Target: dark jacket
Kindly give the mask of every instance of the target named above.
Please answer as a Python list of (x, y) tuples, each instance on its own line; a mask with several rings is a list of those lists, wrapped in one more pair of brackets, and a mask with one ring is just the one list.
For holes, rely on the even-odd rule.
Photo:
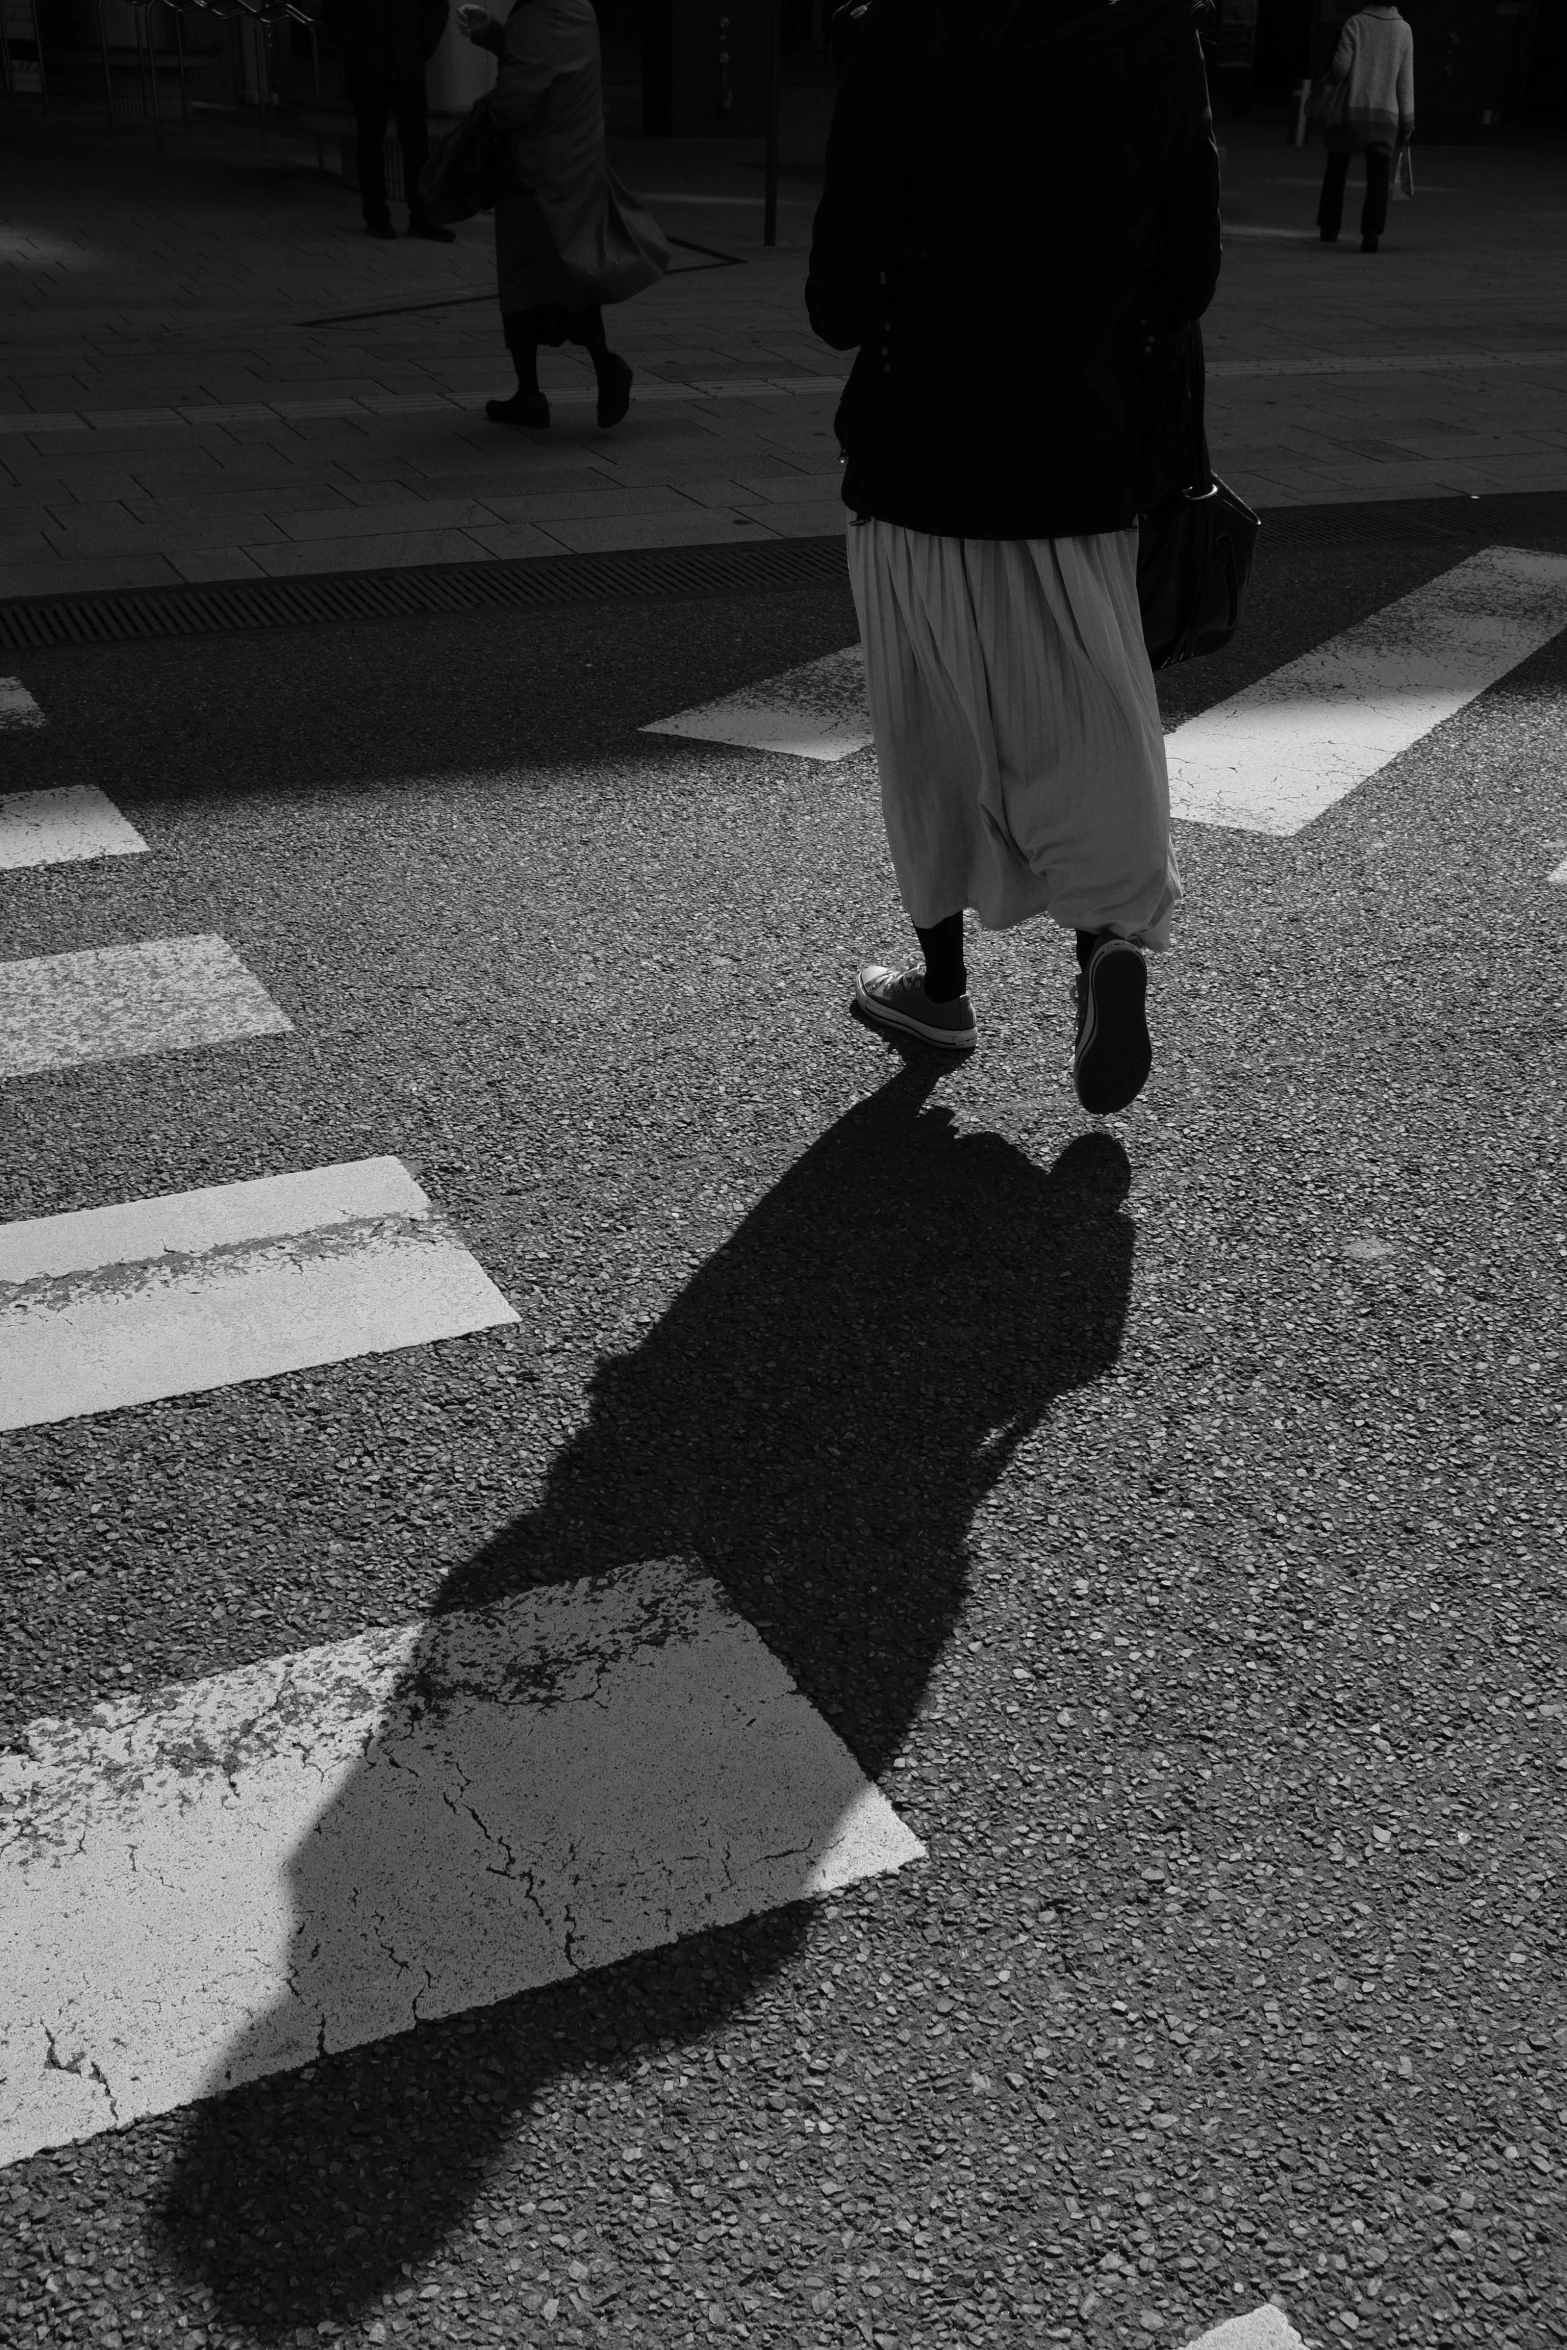
[(449, 16), (449, 0), (325, 0), (320, 21), (340, 47), (351, 79), (420, 80), (443, 35)]
[(1147, 477), (1139, 361), (1152, 336), (1168, 358), (1181, 327), (1207, 309), (1220, 263), (1217, 153), (1190, 0), (864, 0), (849, 20), (806, 290), (812, 328), (834, 348), (859, 350), (838, 419), (847, 459), (843, 497), (852, 510), (939, 535), (990, 537), (1072, 536), (1124, 528), (1169, 485)]

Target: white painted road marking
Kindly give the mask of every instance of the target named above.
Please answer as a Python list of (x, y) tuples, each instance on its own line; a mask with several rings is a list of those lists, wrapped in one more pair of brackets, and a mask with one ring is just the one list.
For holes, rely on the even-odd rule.
[(0, 677), (0, 730), (43, 727), (47, 722), (43, 712), (32, 695), (19, 679), (12, 677)]
[(1292, 835), (1404, 752), (1567, 627), (1567, 557), (1497, 546), (1478, 553), (1426, 585), (1174, 730), (1167, 740), (1172, 814), (1189, 820), (1276, 835)]
[(515, 1321), (517, 1315), (398, 1160), (380, 1158), (0, 1226), (0, 1429), (34, 1425), (420, 1344)]
[(147, 853), (146, 842), (100, 790), (92, 786), (64, 786), (0, 797), (0, 870), (63, 862), (85, 861), (107, 856)]
[(872, 742), (861, 647), (857, 644), (763, 681), (736, 694), (644, 727), (641, 731), (680, 736), (835, 763)]
[(0, 1076), (20, 1076), (84, 1063), (129, 1058), (290, 1031), (292, 1024), (222, 938), (208, 934), (58, 955), (0, 965)]
[(1306, 2350), (1301, 2338), (1277, 2305), (1269, 2303), (1245, 2314), (1220, 2323), (1189, 2346), (1191, 2350)]
[(924, 1850), (715, 1584), (667, 1560), (307, 1651), (194, 1684), (100, 1706), (88, 1722), (36, 1722), (0, 1769), (0, 2161), (8, 2162), (374, 2040), (905, 1865)]
[(1550, 883), (1560, 885), (1567, 885), (1567, 858), (1549, 874), (1548, 879)]

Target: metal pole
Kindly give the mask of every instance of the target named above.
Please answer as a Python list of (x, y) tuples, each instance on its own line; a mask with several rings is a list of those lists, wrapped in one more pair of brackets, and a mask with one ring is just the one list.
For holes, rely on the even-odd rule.
[(258, 17), (255, 21), (255, 32), (258, 90), (260, 105), (261, 138), (264, 145), (268, 142), (270, 97), (269, 46), (270, 28), (266, 21)]
[(114, 135), (116, 127), (112, 75), (103, 12), (102, 0), (97, 0), (97, 17), (103, 68), (108, 123), (110, 135)]
[(146, 37), (148, 29), (146, 21), (146, 0), (132, 0), (136, 40), (138, 88), (143, 120), (150, 118), (155, 102), (155, 94), (149, 93), (146, 77), (145, 54)]
[(183, 41), (183, 10), (180, 0), (170, 0), (175, 32), (176, 52), (180, 92), (182, 123), (188, 129), (190, 120), (190, 111), (186, 72), (186, 60)]
[(781, 93), (782, 0), (769, 0), (767, 118), (764, 202), (764, 247), (775, 247), (777, 242), (777, 226)]
[(157, 82), (157, 58), (152, 17), (152, 10), (155, 0), (147, 0), (145, 12), (147, 49), (151, 95), (152, 115), (155, 134), (155, 152), (161, 156), (163, 149), (161, 112)]

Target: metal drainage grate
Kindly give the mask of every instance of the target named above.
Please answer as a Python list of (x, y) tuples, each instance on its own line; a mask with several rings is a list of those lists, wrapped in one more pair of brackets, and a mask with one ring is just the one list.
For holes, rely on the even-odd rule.
[(99, 644), (568, 602), (745, 592), (847, 583), (843, 540), (837, 536), (753, 544), (682, 547), (183, 586), (0, 602), (0, 650)]

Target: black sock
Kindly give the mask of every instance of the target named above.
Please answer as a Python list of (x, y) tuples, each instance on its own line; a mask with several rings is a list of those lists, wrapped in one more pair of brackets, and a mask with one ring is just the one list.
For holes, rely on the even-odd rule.
[(963, 948), (963, 915), (961, 910), (929, 928), (916, 927), (916, 935), (924, 955), (926, 971), (925, 990), (931, 1003), (953, 1002), (966, 991), (967, 977)]
[(597, 377), (602, 380), (611, 357), (607, 343), (601, 308), (596, 305), (584, 311), (571, 314), (569, 338), (585, 350), (593, 365)]
[(1090, 932), (1080, 930), (1076, 931), (1076, 953), (1080, 969), (1086, 969), (1095, 947), (1105, 934), (1101, 932)]
[(538, 341), (524, 331), (520, 325), (503, 316), (506, 344), (517, 372), (518, 384), (517, 396), (524, 401), (535, 401), (542, 397), (537, 372)]

